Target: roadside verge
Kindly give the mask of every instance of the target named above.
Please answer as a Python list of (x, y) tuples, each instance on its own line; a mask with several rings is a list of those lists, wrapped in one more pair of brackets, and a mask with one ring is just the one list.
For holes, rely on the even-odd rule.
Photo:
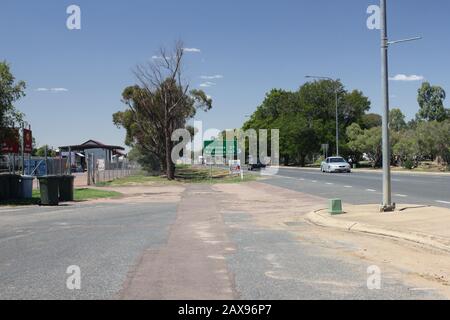
[(308, 213), (305, 218), (309, 222), (315, 225), (328, 228), (332, 228), (348, 232), (353, 232), (366, 234), (375, 236), (379, 236), (426, 246), (443, 251), (450, 252), (450, 239), (441, 235), (436, 235), (413, 230), (409, 229), (408, 220), (404, 225), (404, 229), (402, 228), (402, 224), (396, 224), (396, 228), (389, 227), (358, 221), (358, 216), (342, 219), (332, 216), (324, 209)]

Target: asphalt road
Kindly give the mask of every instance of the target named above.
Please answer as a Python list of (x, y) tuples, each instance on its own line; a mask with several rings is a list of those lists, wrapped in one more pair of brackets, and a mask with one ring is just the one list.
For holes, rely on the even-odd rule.
[[(344, 173), (338, 174), (321, 173), (320, 170), (301, 169), (293, 168), (281, 168), (276, 176), (266, 181), (267, 183), (297, 191), (315, 195), (328, 199), (335, 198), (341, 198), (345, 203), (356, 204), (374, 204), (382, 202), (382, 174), (377, 172), (371, 173), (366, 173), (356, 172), (349, 174)], [(398, 203), (428, 205), (450, 208), (450, 175), (442, 175), (406, 174), (392, 173), (393, 202)]]
[[(168, 297), (197, 299), (206, 295), (210, 299), (232, 296), (237, 299), (398, 299), (441, 298), (434, 292), (414, 291), (396, 275), (383, 274), (383, 289), (372, 291), (367, 288), (367, 269), (372, 263), (357, 258), (345, 257), (335, 248), (324, 248), (308, 241), (299, 241), (289, 231), (268, 229), (256, 225), (247, 214), (237, 211), (220, 212), (221, 195), (212, 191), (210, 186), (195, 185), (188, 187), (180, 203), (160, 204), (148, 203), (81, 204), (55, 208), (35, 207), (11, 209), (0, 208), (0, 299), (113, 299), (123, 297), (123, 290), (137, 290), (139, 299), (164, 299)], [(69, 276), (66, 272), (69, 266), (78, 266), (81, 271), (81, 290), (69, 290), (66, 285)], [(338, 244), (346, 250), (354, 250), (351, 244)], [(301, 223), (296, 228), (313, 228), (308, 223)]]
[[(120, 291), (130, 269), (134, 266), (145, 249), (157, 249), (166, 243), (169, 232), (168, 228), (174, 221), (176, 214), (176, 204), (116, 204), (112, 205), (102, 204), (100, 205), (79, 205), (53, 208), (39, 207), (6, 210), (0, 208), (0, 299), (114, 299)], [(70, 275), (66, 273), (68, 266), (78, 266), (81, 271), (81, 290), (69, 290), (65, 284)]]

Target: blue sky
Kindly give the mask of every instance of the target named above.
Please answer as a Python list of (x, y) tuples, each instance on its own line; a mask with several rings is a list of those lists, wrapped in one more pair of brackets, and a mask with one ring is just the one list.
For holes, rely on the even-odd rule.
[[(146, 62), (154, 56), (161, 45), (169, 46), (181, 38), (187, 47), (202, 50), (187, 54), (185, 75), (194, 88), (208, 81), (215, 84), (203, 89), (214, 99), (214, 109), (207, 114), (199, 113), (196, 119), (204, 121), (204, 127), (221, 129), (239, 127), (261, 102), (266, 92), (273, 88), (295, 90), (306, 81), (304, 75), (311, 74), (340, 78), (348, 89), (360, 89), (372, 100), (372, 112), (380, 112), (380, 72), (379, 31), (366, 29), (367, 7), (372, 4), (378, 4), (378, 0), (280, 0), (274, 1), (240, 0), (213, 1), (197, 0), (159, 1), (145, 0), (112, 1), (100, 0), (43, 0), (39, 1), (0, 0), (0, 60), (8, 60), (17, 78), (28, 82), (27, 96), (16, 105), (25, 112), (39, 144), (47, 143), (53, 146), (79, 143), (91, 138), (113, 144), (123, 144), (124, 132), (114, 127), (111, 120), (112, 113), (125, 109), (120, 100), (123, 88), (135, 82), (132, 71), (136, 64)], [(450, 91), (450, 68), (448, 62), (450, 55), (450, 1), (389, 0), (389, 31), (391, 40), (419, 35), (425, 37), (422, 41), (392, 47), (390, 53), (390, 75), (417, 75)], [(410, 119), (417, 111), (416, 93), (421, 81), (391, 81), (391, 105), (400, 107)], [(66, 27), (66, 8), (72, 4), (80, 5), (82, 12), (82, 30), (69, 31)], [(222, 75), (222, 78), (208, 80), (200, 77)], [(38, 91), (42, 88), (59, 90)]]

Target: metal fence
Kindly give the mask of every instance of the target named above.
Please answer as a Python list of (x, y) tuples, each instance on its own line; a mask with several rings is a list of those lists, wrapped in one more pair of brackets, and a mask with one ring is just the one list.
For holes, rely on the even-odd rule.
[(93, 155), (86, 157), (86, 171), (73, 168), (69, 169), (69, 160), (66, 158), (52, 158), (30, 157), (26, 157), (22, 164), (22, 158), (15, 156), (11, 156), (5, 155), (0, 157), (0, 173), (14, 173), (34, 176), (55, 175), (63, 175), (77, 171), (77, 179), (84, 185), (94, 185), (99, 183), (112, 181), (116, 179), (122, 178), (141, 173), (141, 167), (135, 163), (124, 160), (108, 163), (102, 160), (95, 159)]
[(17, 156), (9, 155), (2, 155), (0, 158), (0, 173), (23, 173), (26, 175), (36, 176), (53, 175), (62, 175), (68, 172), (68, 160), (66, 159), (55, 158), (33, 157), (27, 157), (22, 161), (21, 157)]
[(134, 175), (141, 173), (141, 167), (135, 163), (125, 160), (118, 162), (112, 163), (108, 163), (104, 168), (101, 164), (101, 162), (97, 161), (93, 155), (91, 155), (86, 158), (87, 164), (87, 185), (95, 185), (101, 183), (113, 181), (117, 179), (123, 178)]

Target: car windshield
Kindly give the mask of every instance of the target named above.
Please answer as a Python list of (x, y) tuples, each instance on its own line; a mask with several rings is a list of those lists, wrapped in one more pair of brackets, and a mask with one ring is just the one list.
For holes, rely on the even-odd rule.
[(342, 158), (331, 158), (330, 161), (330, 163), (343, 163), (346, 161)]

